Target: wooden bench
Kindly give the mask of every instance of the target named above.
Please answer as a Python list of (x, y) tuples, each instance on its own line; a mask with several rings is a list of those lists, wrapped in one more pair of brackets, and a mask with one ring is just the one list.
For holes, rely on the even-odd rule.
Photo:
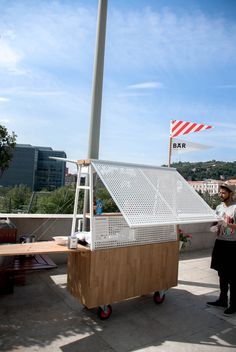
[(17, 230), (16, 228), (12, 228), (4, 227), (6, 228), (2, 227), (4, 228), (0, 228), (0, 244), (7, 243), (16, 243)]
[[(5, 267), (12, 264), (14, 257), (12, 256), (5, 258), (1, 256), (0, 257), (0, 293), (9, 293), (13, 291), (14, 280), (13, 275), (8, 272), (5, 272)], [(12, 228), (7, 225), (7, 223), (3, 223), (5, 224), (1, 224), (0, 231), (0, 244), (16, 243), (17, 230), (16, 228)]]
[(38, 254), (30, 256), (13, 256), (5, 257), (3, 262), (0, 268), (0, 293), (5, 294), (13, 292), (14, 288), (14, 284), (19, 284), (24, 285), (26, 280), (26, 273), (37, 270), (48, 269), (56, 268), (57, 266), (47, 255), (41, 254)]
[(14, 281), (18, 281), (23, 283), (25, 273), (33, 270), (48, 269), (55, 268), (56, 266), (54, 262), (46, 254), (54, 253), (87, 252), (91, 250), (89, 248), (79, 244), (77, 245), (77, 249), (68, 249), (67, 246), (64, 246), (56, 244), (55, 241), (41, 241), (43, 242), (25, 243), (20, 243), (5, 245), (4, 244), (0, 245), (0, 257), (3, 256), (4, 258), (3, 264), (0, 267), (0, 293), (9, 293), (13, 291)]

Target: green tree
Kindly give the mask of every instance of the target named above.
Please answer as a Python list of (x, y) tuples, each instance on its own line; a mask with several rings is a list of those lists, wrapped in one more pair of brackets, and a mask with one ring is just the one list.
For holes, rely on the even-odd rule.
[(8, 187), (4, 197), (2, 197), (2, 200), (1, 205), (3, 209), (1, 210), (4, 212), (14, 212), (12, 213), (21, 212), (25, 212), (27, 208), (31, 194), (31, 192), (30, 188), (25, 185), (16, 185), (16, 186), (9, 188)]
[(212, 160), (213, 161), (189, 163), (191, 162), (184, 162), (172, 163), (172, 167), (176, 168), (181, 175), (187, 180), (198, 181), (196, 180), (212, 179), (225, 180), (229, 179), (236, 178), (236, 162), (228, 162)]
[(199, 194), (212, 209), (215, 209), (221, 202), (220, 198), (218, 194), (210, 195), (209, 192), (203, 192), (205, 193), (199, 192), (198, 192)]
[[(68, 186), (63, 187), (59, 188), (54, 191), (50, 192), (42, 197), (40, 197), (40, 191), (37, 195), (36, 205), (34, 205), (34, 212), (38, 213), (47, 214), (56, 214), (60, 213), (67, 214), (72, 214), (73, 212), (74, 203), (75, 189)], [(83, 193), (81, 192), (79, 199), (78, 213), (83, 213)]]
[(119, 210), (116, 204), (113, 200), (110, 194), (107, 190), (106, 188), (101, 188), (103, 187), (96, 189), (96, 199), (101, 199), (103, 202), (103, 212), (118, 212)]
[(13, 155), (13, 151), (16, 143), (16, 138), (17, 136), (13, 131), (12, 134), (9, 134), (7, 128), (1, 125), (0, 126), (0, 176), (2, 175), (4, 171), (8, 168)]

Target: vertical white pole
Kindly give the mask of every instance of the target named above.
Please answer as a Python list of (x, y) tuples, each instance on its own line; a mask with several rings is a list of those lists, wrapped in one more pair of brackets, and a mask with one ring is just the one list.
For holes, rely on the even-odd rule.
[(168, 162), (168, 167), (172, 166), (171, 165), (171, 161), (172, 151), (172, 137), (170, 137), (169, 140), (169, 147)]
[(169, 144), (168, 159), (168, 167), (172, 166), (171, 165), (172, 148), (172, 119), (170, 122), (170, 133)]
[(96, 45), (94, 63), (93, 85), (92, 96), (91, 114), (90, 123), (89, 141), (88, 148), (88, 159), (98, 159), (99, 153), (100, 124), (101, 116), (102, 97), (103, 79), (104, 64), (105, 46), (106, 27), (107, 9), (107, 0), (99, 0), (97, 30)]
[(90, 180), (90, 196), (89, 200), (90, 208), (90, 225), (91, 243), (91, 250), (93, 250), (95, 249), (94, 240), (95, 235), (94, 230), (94, 222), (93, 205), (93, 196), (94, 198), (93, 189), (94, 185), (93, 184), (93, 178), (94, 170), (92, 164), (90, 164), (90, 170), (89, 174)]
[[(98, 11), (97, 31), (96, 40), (96, 45), (94, 63), (93, 85), (92, 94), (91, 114), (90, 121), (89, 141), (88, 146), (88, 159), (99, 159), (99, 149), (100, 129), (101, 113), (102, 99), (103, 77), (104, 66), (105, 46), (106, 27), (107, 11), (107, 0), (99, 0)], [(88, 191), (85, 191), (84, 198), (84, 213), (88, 212), (89, 204), (88, 195)], [(85, 220), (83, 223), (83, 230), (88, 230), (88, 223), (85, 218)], [(88, 181), (86, 177), (86, 185), (88, 185)]]

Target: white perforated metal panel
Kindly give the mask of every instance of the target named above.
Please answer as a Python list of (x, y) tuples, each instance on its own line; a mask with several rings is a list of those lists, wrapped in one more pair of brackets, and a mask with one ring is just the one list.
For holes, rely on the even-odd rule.
[(92, 234), (93, 238), (94, 249), (121, 247), (133, 245), (156, 243), (175, 241), (177, 238), (175, 229), (174, 225), (157, 226), (136, 228), (130, 228), (122, 215), (117, 216), (95, 216), (93, 219), (93, 230)]
[(160, 225), (165, 225), (191, 223), (195, 223), (216, 221), (217, 218), (214, 212), (176, 170), (172, 168), (156, 167), (97, 160), (93, 160), (92, 165), (116, 203), (129, 227), (133, 228), (148, 227)]

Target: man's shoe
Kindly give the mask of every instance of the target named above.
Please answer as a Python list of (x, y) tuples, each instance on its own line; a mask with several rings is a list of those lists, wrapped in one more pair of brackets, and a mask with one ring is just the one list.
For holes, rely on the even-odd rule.
[(229, 316), (235, 313), (236, 313), (236, 307), (229, 306), (224, 312), (224, 315)]
[(227, 302), (224, 302), (220, 300), (217, 300), (213, 302), (207, 302), (207, 305), (211, 307), (218, 307), (227, 308), (228, 305)]

